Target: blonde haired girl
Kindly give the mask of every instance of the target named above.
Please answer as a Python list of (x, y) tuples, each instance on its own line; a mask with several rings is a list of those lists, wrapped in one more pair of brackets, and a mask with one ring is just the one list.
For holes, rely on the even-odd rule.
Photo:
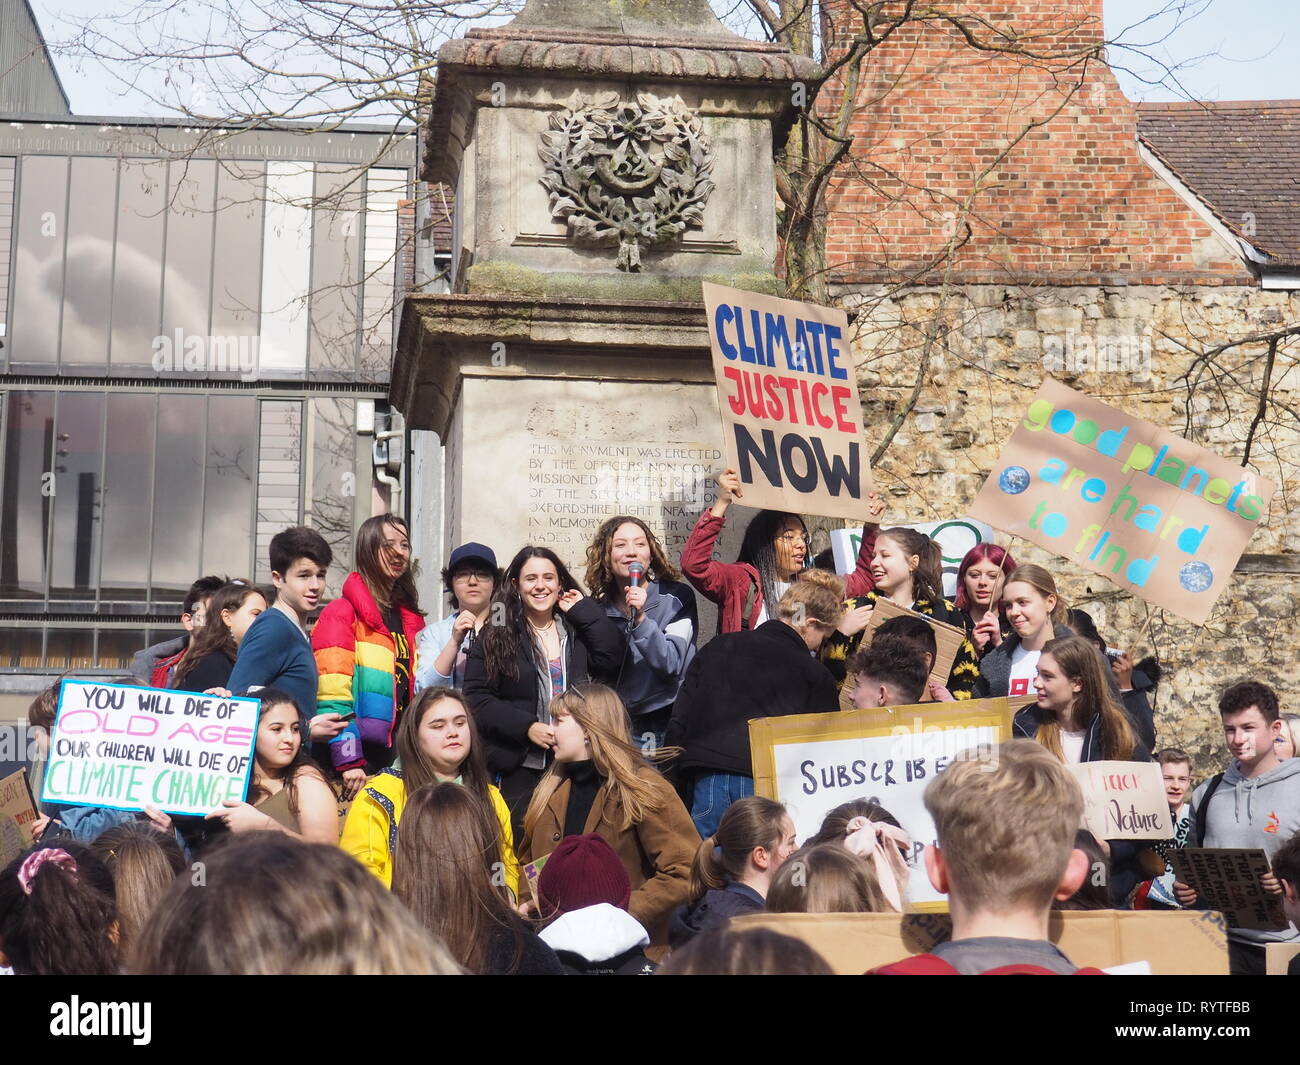
[[(540, 781), (527, 810), (521, 860), (526, 863), (545, 857), (565, 836), (595, 833), (607, 841), (623, 863), (633, 889), (627, 910), (650, 932), (653, 943), (665, 942), (667, 917), (689, 897), (691, 864), (700, 840), (677, 793), (629, 740), (630, 725), (625, 707), (613, 689), (597, 684), (583, 684), (566, 690), (549, 704), (555, 734), (554, 763)], [(657, 761), (673, 752), (665, 749), (650, 756)]]

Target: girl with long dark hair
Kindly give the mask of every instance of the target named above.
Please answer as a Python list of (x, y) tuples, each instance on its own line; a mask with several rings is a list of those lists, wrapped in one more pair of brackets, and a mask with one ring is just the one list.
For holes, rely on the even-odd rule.
[(329, 742), (331, 764), (344, 777), (343, 798), (353, 798), (369, 775), (392, 764), (395, 754), (392, 739), (412, 695), (412, 679), (415, 673), (417, 637), (424, 626), (424, 613), (420, 608), (412, 569), (409, 536), (405, 520), (387, 513), (366, 520), (358, 531), (356, 545), (357, 570), (346, 577), (340, 597), (327, 604), (312, 632), (312, 646), (319, 674), (317, 716), (338, 714), (347, 722)]
[(398, 836), (393, 872), (392, 892), (428, 931), (445, 944), (454, 959), (474, 975), (563, 975), (564, 971), (553, 951), (523, 924), (500, 877), (498, 856), (502, 842), (498, 822), (482, 799), (469, 789), (436, 782), (412, 792)]
[(340, 845), (388, 886), (392, 880), (394, 856), (408, 798), (422, 788), (443, 782), (459, 784), (475, 795), (497, 818), (501, 843), (497, 859), (503, 885), (517, 892), (519, 874), (509, 813), (498, 789), (492, 784), (470, 710), (461, 693), (448, 687), (424, 688), (404, 716), (397, 735), (399, 765), (387, 768), (371, 779), (348, 811)]
[[(719, 632), (726, 633), (755, 628), (775, 615), (770, 612), (810, 560), (810, 535), (800, 515), (770, 510), (759, 511), (748, 525), (736, 562), (727, 564), (712, 558), (730, 503), (743, 496), (738, 472), (730, 467), (717, 476), (718, 496), (713, 506), (701, 515), (682, 550), (682, 571), (696, 589), (719, 606)], [(872, 520), (864, 524), (857, 565), (846, 581), (848, 595), (862, 595), (874, 587), (870, 566), (878, 526), (875, 521), (884, 513), (883, 499), (875, 491), (868, 497), (867, 508)]]
[[(953, 604), (943, 597), (942, 554), (938, 544), (924, 533), (905, 527), (895, 527), (877, 534), (871, 562), (874, 589), (853, 598), (843, 620), (827, 640), (821, 652), (822, 660), (840, 682), (846, 680), (847, 662), (861, 644), (861, 634), (878, 599), (885, 598), (900, 606), (965, 630), (964, 618)], [(978, 676), (978, 658), (973, 645), (968, 637), (960, 645), (947, 679), (946, 692), (956, 699), (969, 698)]]
[(641, 519), (620, 514), (603, 522), (587, 550), (586, 581), (594, 600), (604, 607), (608, 616), (627, 633), (628, 648), (618, 673), (616, 688), (632, 722), (633, 734), (661, 746), (673, 704), (694, 654), (697, 623), (695, 596), (666, 557), (657, 537)]
[(171, 688), (194, 692), (205, 692), (214, 688), (226, 688), (233, 668), (239, 645), (254, 620), (268, 608), (267, 600), (261, 591), (246, 580), (239, 579), (226, 583), (211, 596), (204, 626), (192, 635), (184, 653), (174, 667)]
[[(181, 817), (178, 824), (191, 850), (197, 852), (211, 845), (216, 835), (225, 830), (238, 833), (263, 830), (281, 831), (307, 842), (335, 845), (338, 840), (338, 811), (336, 797), (302, 740), (300, 708), (290, 694), (274, 689), (262, 689), (255, 694), (260, 701), (252, 774), (246, 801), (228, 800), (205, 818)], [(160, 830), (170, 831), (173, 823), (168, 815), (149, 806), (145, 813)]]
[(1013, 729), (1016, 735), (1036, 740), (1063, 762), (1074, 763), (1107, 760), (1150, 761), (1150, 752), (1142, 745), (1134, 725), (1107, 680), (1105, 665), (1090, 640), (1078, 636), (1051, 639), (1043, 647), (1037, 663), (1036, 703), (1016, 713)]
[(559, 558), (550, 549), (529, 545), (520, 550), (512, 560), (494, 598), (493, 610), (501, 623), (488, 623), (471, 649), (467, 663), (464, 691), (484, 740), (486, 762), (510, 808), (516, 838), (522, 838), (523, 818), (535, 786), (551, 760), (555, 737), (549, 713), (550, 702), (569, 687), (593, 679), (614, 682), (625, 652), (625, 638), (601, 605), (586, 596)]

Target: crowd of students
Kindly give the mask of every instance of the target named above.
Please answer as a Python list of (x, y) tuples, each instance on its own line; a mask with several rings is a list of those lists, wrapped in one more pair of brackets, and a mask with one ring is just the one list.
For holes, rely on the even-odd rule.
[[(1230, 767), (1195, 788), (1192, 758), (1176, 748), (1157, 751), (1176, 832), (1153, 846), (1081, 833), (1082, 797), (1068, 764), (1101, 760), (1151, 761), (1157, 740), (1150, 701), (1160, 670), (1108, 645), (1086, 613), (1067, 610), (1050, 572), (981, 543), (959, 565), (954, 600), (945, 598), (938, 545), (912, 528), (877, 528), (884, 502), (873, 495), (854, 571), (845, 579), (812, 565), (809, 533), (800, 516), (764, 510), (752, 519), (734, 563), (712, 557), (740, 479), (729, 469), (685, 545), (679, 571), (640, 518), (611, 516), (588, 546), (584, 588), (552, 550), (526, 545), (502, 569), (492, 548), (472, 542), (453, 549), (441, 575), (451, 612), (431, 622), (417, 592), (407, 525), (395, 514), (369, 518), (358, 531), (355, 570), (309, 629), (333, 556), (312, 528), (285, 529), (269, 543), (273, 588), (204, 576), (182, 603), (183, 636), (140, 652), (125, 682), (261, 700), (248, 796), (197, 818), (82, 807), (42, 807), (35, 846), (0, 874), (0, 954), (15, 973), (196, 972), (665, 973), (830, 971), (807, 947), (758, 928), (730, 927), (731, 918), (758, 912), (900, 912), (910, 877), (926, 877), (951, 900), (953, 940), (879, 973), (1076, 972), (1046, 935), (1050, 908), (1192, 908), (1202, 901), (1174, 876), (1171, 851), (1183, 845), (1263, 847), (1273, 865), (1262, 886), (1300, 917), (1300, 778), (1295, 715), (1283, 715), (1275, 692), (1256, 681), (1228, 687), (1219, 704)], [(801, 842), (783, 805), (755, 794), (747, 723), (754, 718), (1003, 696), (1014, 701), (1013, 739), (996, 749), (969, 751), (930, 783), (924, 796), (939, 838), (915, 868), (913, 840), (874, 796), (862, 795), (828, 813), (819, 831)], [(1233, 972), (1263, 972), (1263, 944), (1297, 939), (1291, 927), (1229, 934)], [(939, 649), (929, 617), (964, 633), (946, 676), (932, 676)], [(47, 740), (58, 706), (58, 684), (33, 701), (29, 723)], [(700, 649), (695, 591), (719, 605), (719, 634)], [(872, 623), (882, 600), (908, 612)]]

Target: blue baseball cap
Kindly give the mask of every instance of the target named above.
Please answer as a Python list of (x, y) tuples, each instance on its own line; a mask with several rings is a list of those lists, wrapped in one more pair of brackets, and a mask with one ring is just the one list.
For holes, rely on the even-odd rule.
[(493, 551), (482, 543), (470, 542), (455, 548), (452, 552), (447, 567), (449, 572), (455, 570), (459, 564), (469, 561), (481, 561), (494, 571), (499, 568)]

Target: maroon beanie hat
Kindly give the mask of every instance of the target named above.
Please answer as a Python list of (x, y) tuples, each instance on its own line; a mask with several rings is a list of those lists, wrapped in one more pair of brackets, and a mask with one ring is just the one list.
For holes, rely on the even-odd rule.
[(608, 903), (626, 911), (630, 899), (631, 889), (629, 878), (618, 856), (603, 838), (594, 834), (566, 837), (550, 854), (538, 877), (537, 886), (541, 917), (548, 918), (600, 903)]

